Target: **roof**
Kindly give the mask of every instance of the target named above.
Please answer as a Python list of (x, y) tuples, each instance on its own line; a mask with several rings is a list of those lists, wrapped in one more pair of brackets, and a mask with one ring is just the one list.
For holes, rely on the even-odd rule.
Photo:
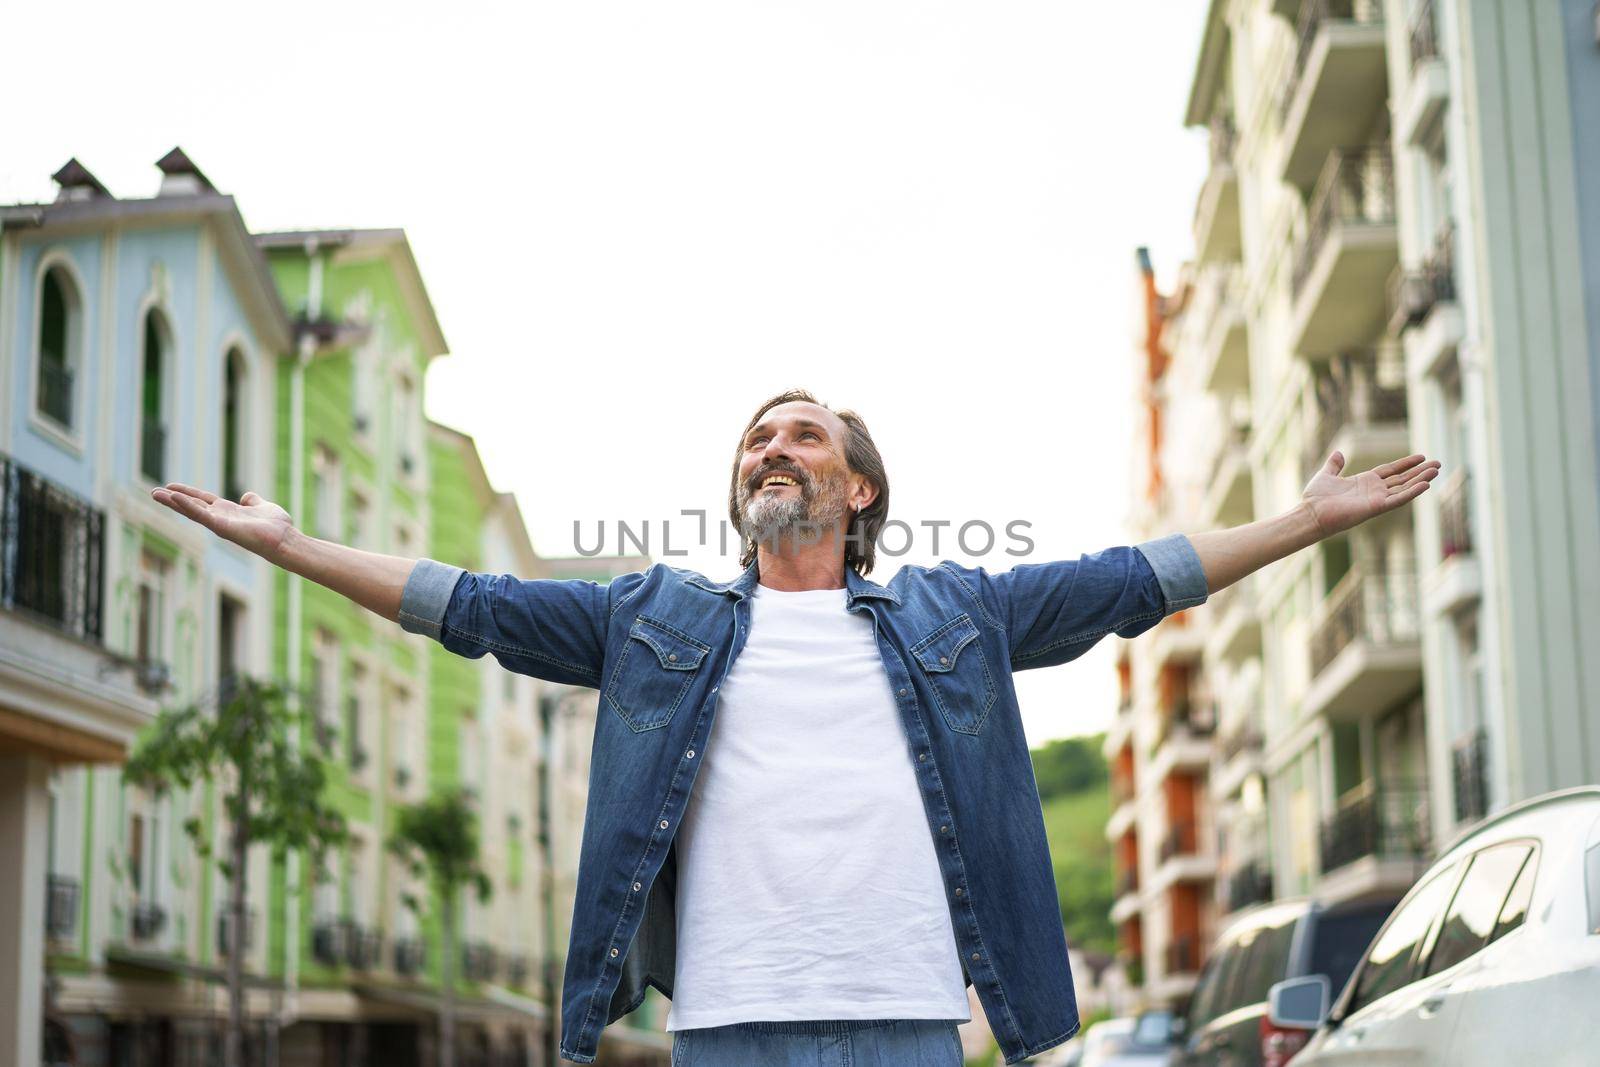
[(324, 249), (335, 250), (335, 263), (359, 260), (378, 255), (387, 256), (393, 264), (425, 345), (427, 358), (448, 354), (448, 347), (405, 231), (400, 228), (353, 229), (314, 229), (267, 232), (253, 235), (257, 247), (266, 251), (299, 250), (307, 254)]
[(167, 176), (187, 175), (193, 177), (204, 190), (215, 192), (216, 187), (180, 148), (176, 146), (157, 162), (157, 167)]
[(1224, 17), (1225, 0), (1209, 0), (1199, 53), (1197, 57), (1185, 114), (1185, 126), (1204, 125), (1209, 121), (1216, 92), (1221, 84), (1230, 36)]
[[(202, 220), (214, 224), (223, 256), (242, 268), (249, 291), (241, 294), (254, 304), (264, 343), (279, 353), (287, 353), (292, 345), (292, 326), (278, 289), (261, 251), (255, 246), (233, 197), (212, 191), (192, 194), (172, 194), (147, 198), (115, 198), (108, 195), (38, 204), (0, 205), (0, 229), (49, 229), (86, 230), (124, 222), (144, 225)], [(74, 160), (57, 172), (57, 180), (75, 164)], [(84, 184), (85, 180), (74, 174), (67, 180)]]

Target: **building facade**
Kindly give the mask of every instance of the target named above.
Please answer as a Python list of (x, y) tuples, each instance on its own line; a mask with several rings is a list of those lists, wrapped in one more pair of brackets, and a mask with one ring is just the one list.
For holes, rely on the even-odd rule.
[[(1350, 474), (1413, 451), (1443, 460), (1443, 475), (1417, 502), (1270, 566), (1215, 596), (1199, 611), (1195, 685), (1216, 710), (1209, 757), (1214, 922), (1259, 900), (1310, 893), (1331, 901), (1399, 895), (1443, 841), (1479, 817), (1532, 794), (1600, 780), (1600, 681), (1583, 668), (1583, 650), (1600, 646), (1588, 600), (1600, 587), (1600, 468), (1596, 461), (1596, 264), (1600, 262), (1600, 155), (1590, 147), (1600, 63), (1592, 5), (1575, 1), (1535, 5), (1483, 0), (1215, 0), (1206, 20), (1185, 121), (1208, 132), (1211, 165), (1195, 208), (1195, 255), (1172, 294), (1152, 298), (1161, 349), (1146, 402), (1164, 432), (1141, 432), (1142, 455), (1172, 481), (1159, 500), (1179, 529), (1228, 527), (1286, 511), (1335, 448)], [(1137, 648), (1119, 660), (1127, 697), (1107, 752), (1142, 793), (1136, 736), (1144, 694)], [(1148, 898), (1119, 897), (1125, 948), (1149, 940)], [(1119, 856), (1145, 849), (1133, 809), (1119, 810), (1112, 823)]]

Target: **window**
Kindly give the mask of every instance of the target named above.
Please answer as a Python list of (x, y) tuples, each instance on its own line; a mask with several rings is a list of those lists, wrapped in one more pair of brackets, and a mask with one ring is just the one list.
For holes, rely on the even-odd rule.
[(1389, 914), (1390, 906), (1380, 905), (1338, 915), (1321, 914), (1316, 921), (1309, 974), (1326, 974), (1335, 993), (1343, 989), (1356, 965)]
[(1204, 1027), (1225, 1010), (1225, 1006), (1237, 967), (1244, 955), (1244, 950), (1236, 943), (1230, 943), (1208, 961), (1205, 971), (1201, 976), (1193, 998), (1189, 1018), (1189, 1026), (1191, 1033)]
[(1537, 872), (1538, 854), (1536, 850), (1525, 862), (1502, 907), (1490, 939), (1490, 944), (1523, 924), (1528, 912)]
[(1458, 870), (1453, 866), (1446, 871), (1438, 873), (1420, 889), (1398, 910), (1373, 946), (1356, 978), (1357, 986), (1350, 1002), (1349, 1012), (1353, 1013), (1414, 980), (1413, 961), (1418, 947), (1427, 935), (1456, 883)]
[(217, 669), (219, 693), (225, 701), (241, 668), (243, 644), (243, 604), (224, 594), (219, 601), (218, 634), (218, 665)]
[(372, 513), (370, 501), (366, 494), (357, 490), (352, 490), (349, 497), (350, 518), (349, 543), (354, 547), (369, 549), (372, 547)]
[(361, 771), (368, 763), (368, 753), (365, 740), (365, 705), (368, 682), (367, 668), (359, 663), (351, 663), (350, 689), (345, 706), (346, 755), (350, 768), (354, 771)]
[(312, 469), (313, 522), (316, 535), (321, 539), (339, 541), (344, 535), (341, 518), (342, 488), (341, 468), (338, 455), (326, 445), (318, 444), (314, 451)]
[(399, 470), (402, 476), (409, 479), (417, 475), (419, 462), (417, 442), (418, 436), (416, 390), (410, 378), (403, 375), (396, 380), (395, 427), (395, 438), (397, 445)]
[(1485, 849), (1474, 856), (1440, 928), (1427, 963), (1426, 974), (1438, 973), (1464, 960), (1485, 946), (1495, 931), (1497, 921), (1513, 884), (1534, 850), (1529, 843), (1510, 843)]
[(307, 696), (322, 739), (331, 746), (337, 731), (339, 684), (337, 675), (339, 664), (339, 648), (337, 638), (326, 630), (318, 629), (313, 637), (311, 657), (308, 665)]
[(41, 279), (40, 305), (38, 328), (38, 371), (35, 400), (37, 410), (64, 428), (73, 426), (73, 404), (80, 322), (78, 294), (70, 276), (64, 268), (57, 266), (46, 270)]
[(243, 394), (246, 377), (246, 367), (243, 353), (237, 348), (232, 348), (225, 357), (224, 380), (223, 427), (222, 433), (223, 463), (222, 478), (224, 494), (229, 500), (238, 501), (245, 490), (243, 471)]
[(160, 483), (165, 481), (166, 434), (164, 423), (164, 400), (165, 380), (171, 347), (171, 332), (160, 312), (152, 308), (145, 314), (142, 337), (141, 423), (139, 447), (140, 471), (150, 481)]
[(139, 664), (165, 663), (166, 648), (165, 605), (165, 590), (168, 565), (165, 559), (147, 549), (141, 552), (140, 561), (134, 655)]
[(372, 867), (372, 851), (370, 842), (361, 836), (352, 836), (350, 843), (350, 872), (348, 888), (349, 902), (349, 917), (358, 924), (367, 925), (372, 915), (372, 909), (368, 898), (375, 883)]

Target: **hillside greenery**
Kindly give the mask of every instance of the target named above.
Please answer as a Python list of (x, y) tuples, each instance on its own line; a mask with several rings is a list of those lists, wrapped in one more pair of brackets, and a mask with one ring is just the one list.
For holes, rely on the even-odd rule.
[(1069, 945), (1079, 949), (1113, 952), (1116, 946), (1114, 929), (1109, 917), (1114, 891), (1111, 848), (1103, 833), (1110, 810), (1106, 765), (1101, 753), (1103, 735), (1057, 739), (1032, 751), (1035, 777), (1039, 789), (1063, 923)]

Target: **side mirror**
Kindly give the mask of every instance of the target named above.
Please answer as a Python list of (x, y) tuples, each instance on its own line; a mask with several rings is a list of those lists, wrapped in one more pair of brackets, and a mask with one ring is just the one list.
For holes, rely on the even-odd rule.
[(1276, 1027), (1315, 1030), (1325, 1021), (1330, 1008), (1331, 984), (1325, 975), (1314, 975), (1277, 982), (1270, 988), (1268, 999), (1268, 1021)]

